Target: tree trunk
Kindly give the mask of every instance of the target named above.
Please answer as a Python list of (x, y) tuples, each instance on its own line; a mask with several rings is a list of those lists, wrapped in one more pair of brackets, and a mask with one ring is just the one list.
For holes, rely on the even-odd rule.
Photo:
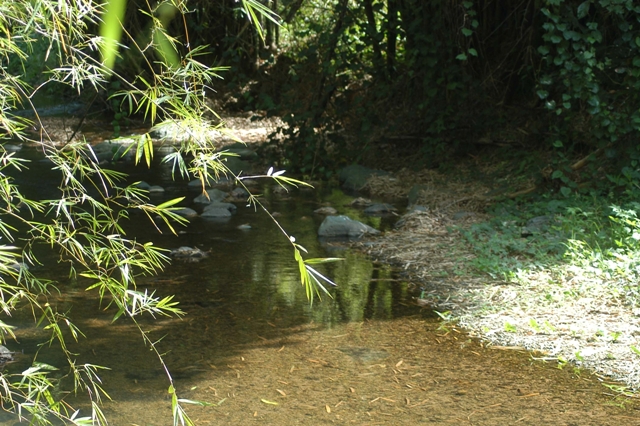
[[(324, 59), (324, 63), (327, 64), (331, 62), (335, 55), (335, 51), (340, 38), (340, 35), (343, 29), (344, 18), (348, 10), (348, 4), (349, 0), (340, 0), (340, 2), (337, 6), (336, 11), (338, 17), (335, 23), (331, 36), (330, 44), (328, 48)], [(316, 98), (318, 102), (315, 111), (309, 122), (313, 127), (323, 113), (335, 89), (330, 90), (326, 90), (326, 83), (327, 77), (326, 72), (323, 72), (320, 81)]]
[[(267, 49), (273, 54), (277, 49), (276, 41), (276, 37), (277, 25), (269, 19), (265, 19), (266, 23), (265, 28), (266, 35), (265, 36), (265, 44)], [(266, 3), (271, 5), (270, 9), (277, 14), (277, 0), (273, 0)]]
[(374, 67), (379, 75), (384, 75), (384, 65), (379, 40), (379, 35), (372, 3), (372, 0), (364, 0), (364, 8), (368, 23), (368, 31), (373, 51), (373, 57)]
[(303, 4), (304, 0), (296, 0), (296, 1), (292, 3), (283, 20), (284, 23), (290, 23), (293, 19)]
[(387, 0), (387, 9), (388, 13), (387, 22), (387, 62), (387, 75), (390, 80), (393, 78), (395, 67), (396, 51), (397, 29), (398, 21), (397, 16), (398, 12), (397, 7), (396, 0)]

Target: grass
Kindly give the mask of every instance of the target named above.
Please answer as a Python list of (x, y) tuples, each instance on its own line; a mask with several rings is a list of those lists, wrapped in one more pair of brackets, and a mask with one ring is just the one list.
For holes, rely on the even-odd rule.
[(490, 220), (457, 229), (472, 257), (465, 257), (460, 275), (470, 277), (492, 277), (481, 287), (460, 293), (463, 309), (455, 310), (464, 326), (479, 331), (494, 343), (520, 346), (543, 351), (557, 359), (560, 367), (568, 362), (593, 368), (600, 373), (625, 381), (631, 390), (640, 388), (640, 351), (636, 338), (640, 325), (637, 315), (640, 310), (640, 204), (632, 200), (577, 195), (561, 199), (541, 198), (520, 202), (506, 201), (492, 206)]
[[(638, 216), (640, 204), (632, 201), (617, 205), (609, 198), (576, 196), (560, 200), (554, 199), (540, 199), (519, 204), (511, 201), (496, 204), (492, 208), (492, 220), (478, 224), (459, 230), (476, 257), (466, 264), (468, 273), (487, 274), (493, 278), (513, 283), (525, 283), (528, 277), (546, 271), (551, 278), (560, 279), (564, 276), (580, 276), (587, 279), (596, 279), (618, 297), (622, 294), (628, 303), (640, 305), (640, 291), (637, 283), (640, 275), (640, 220)], [(565, 292), (564, 296), (580, 297), (594, 289), (588, 286), (584, 288), (579, 286)], [(549, 293), (547, 298), (556, 298), (557, 294)]]
[[(535, 181), (530, 175), (541, 168), (530, 163), (514, 168), (515, 163), (474, 159), (457, 166), (453, 175), (430, 170), (413, 173), (399, 172), (396, 180), (374, 182), (370, 189), (377, 194), (399, 193), (400, 183), (407, 188), (419, 183), (425, 187), (418, 202), (428, 207), (428, 211), (406, 214), (403, 227), (393, 232), (389, 232), (375, 245), (369, 245), (367, 251), (374, 256), (398, 265), (414, 280), (421, 283), (422, 299), (446, 314), (446, 324), (454, 321), (491, 344), (520, 347), (541, 352), (545, 359), (593, 369), (598, 373), (621, 381), (630, 389), (640, 389), (640, 361), (638, 336), (640, 332), (640, 221), (638, 217), (640, 192), (609, 196), (596, 193), (572, 193), (565, 197), (560, 191), (519, 199), (508, 199), (488, 205), (487, 199), (515, 192)], [(506, 189), (496, 192), (492, 189), (504, 185)], [(457, 212), (468, 213), (456, 219)]]

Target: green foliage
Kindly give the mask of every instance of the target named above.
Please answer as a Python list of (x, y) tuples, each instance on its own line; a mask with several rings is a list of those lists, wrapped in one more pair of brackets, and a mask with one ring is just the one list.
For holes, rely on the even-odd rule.
[[(186, 221), (175, 213), (178, 198), (156, 205), (150, 204), (147, 192), (123, 183), (126, 176), (101, 165), (91, 146), (84, 141), (58, 145), (43, 132), (42, 139), (30, 139), (24, 129), (35, 124), (44, 127), (35, 113), (36, 124), (14, 113), (22, 101), (30, 107), (34, 92), (50, 85), (66, 85), (79, 92), (90, 86), (97, 92), (106, 90), (115, 112), (113, 132), (118, 133), (120, 120), (131, 114), (141, 113), (153, 124), (163, 121), (177, 124), (189, 136), (176, 151), (162, 160), (173, 165), (174, 173), (199, 177), (203, 183), (222, 174), (234, 176), (221, 160), (225, 154), (217, 152), (208, 137), (212, 130), (225, 131), (221, 126), (212, 126), (203, 117), (215, 114), (206, 103), (205, 93), (222, 68), (210, 67), (198, 60), (206, 47), (193, 47), (171, 35), (173, 15), (192, 13), (186, 2), (162, 2), (154, 9), (144, 9), (128, 14), (128, 18), (143, 16), (150, 24), (141, 31), (155, 36), (133, 38), (130, 28), (116, 28), (124, 2), (111, 2), (105, 6), (121, 6), (113, 15), (104, 15), (103, 6), (89, 0), (21, 2), (0, 0), (0, 56), (8, 65), (0, 67), (0, 139), (10, 139), (36, 145), (45, 155), (60, 178), (55, 196), (50, 199), (28, 199), (11, 176), (25, 172), (28, 163), (0, 143), (0, 233), (8, 244), (0, 246), (0, 309), (8, 318), (17, 308), (32, 311), (37, 325), (50, 334), (46, 343), (59, 346), (68, 366), (52, 366), (35, 361), (31, 367), (20, 373), (1, 372), (0, 379), (2, 407), (32, 424), (43, 425), (62, 423), (80, 425), (108, 424), (100, 408), (102, 397), (109, 397), (102, 388), (99, 374), (102, 367), (89, 364), (77, 365), (66, 340), (83, 338), (83, 333), (66, 313), (59, 312), (54, 304), (47, 303), (47, 294), (57, 290), (56, 283), (33, 274), (26, 265), (39, 263), (37, 248), (48, 247), (57, 253), (60, 261), (69, 265), (69, 275), (88, 281), (86, 289), (105, 305), (114, 308), (113, 322), (125, 316), (136, 325), (145, 343), (156, 356), (167, 375), (174, 425), (193, 425), (182, 404), (202, 403), (179, 398), (172, 377), (156, 344), (137, 321), (143, 315), (180, 317), (183, 313), (172, 296), (161, 297), (136, 285), (139, 277), (158, 273), (169, 263), (164, 249), (128, 237), (122, 225), (132, 211), (139, 211), (154, 219), (158, 217), (175, 233), (174, 227)], [(73, 379), (73, 392), (85, 392), (91, 402), (91, 416), (83, 417), (63, 399), (59, 380), (50, 372), (65, 368)], [(300, 276), (310, 298), (325, 278), (311, 266), (329, 260), (303, 259), (295, 239), (282, 230), (291, 243), (295, 260), (305, 267)], [(29, 53), (42, 50), (46, 45), (45, 66), (48, 70), (32, 91), (22, 71), (29, 67)], [(260, 16), (273, 20), (274, 16), (257, 0), (244, 0), (239, 7), (260, 31)], [(132, 53), (145, 63), (133, 79), (120, 72), (115, 54)], [(135, 150), (136, 163), (150, 165), (154, 153), (150, 135), (143, 135), (130, 149)], [(304, 184), (272, 170), (265, 176), (283, 184)], [(1, 341), (15, 337), (12, 325), (0, 321)], [(103, 22), (103, 37), (96, 35), (99, 22)], [(265, 209), (256, 197), (252, 197), (252, 203)], [(119, 29), (126, 39), (119, 40)], [(98, 56), (101, 51), (106, 65)]]
[[(375, 147), (379, 142), (418, 153), (426, 166), (440, 165), (454, 153), (473, 153), (479, 138), (491, 143), (545, 146), (556, 154), (549, 161), (550, 172), (541, 183), (566, 196), (594, 189), (607, 193), (611, 190), (630, 193), (638, 189), (640, 150), (637, 142), (640, 123), (640, 29), (637, 18), (640, 6), (631, 0), (609, 1), (580, 1), (509, 2), (501, 4), (485, 1), (367, 1), (357, 4), (336, 0), (329, 2), (308, 1), (281, 29), (281, 43), (285, 53), (262, 64), (268, 78), (253, 85), (246, 97), (245, 109), (261, 108), (284, 117), (286, 124), (274, 136), (266, 155), (274, 161), (284, 159), (280, 165), (304, 174), (322, 176), (318, 169), (334, 169), (355, 161), (377, 161)], [(409, 140), (417, 141), (410, 147), (402, 146)], [(282, 7), (286, 15), (290, 10), (286, 2)], [(587, 160), (575, 166), (576, 157)]]
[[(635, 173), (639, 166), (637, 140), (640, 129), (640, 32), (637, 19), (640, 9), (637, 3), (629, 0), (619, 1), (603, 1), (587, 0), (580, 3), (559, 0), (549, 1), (540, 10), (543, 19), (542, 28), (542, 43), (536, 48), (542, 59), (542, 69), (538, 79), (537, 94), (551, 113), (551, 132), (555, 147), (562, 140), (566, 149), (585, 149), (606, 148), (607, 161), (615, 171), (624, 170), (625, 179), (613, 182), (630, 189), (638, 183)], [(558, 169), (558, 176), (565, 178), (565, 183), (576, 178)], [(591, 167), (590, 175), (598, 174), (596, 167)], [(569, 191), (576, 188), (566, 185)]]
[[(625, 294), (631, 303), (640, 303), (640, 288), (637, 284), (640, 277), (640, 220), (638, 216), (640, 204), (633, 201), (625, 202), (624, 206), (613, 204), (611, 199), (576, 195), (557, 199), (541, 199), (521, 204), (510, 202), (499, 203), (494, 208), (495, 218), (485, 223), (475, 224), (461, 232), (473, 249), (477, 257), (468, 264), (477, 272), (507, 281), (518, 281), (522, 273), (538, 270), (555, 270), (562, 265), (578, 268), (581, 275), (602, 278), (615, 279), (617, 290)], [(549, 219), (545, 226), (537, 228), (530, 224), (529, 219), (543, 215)]]
[[(283, 38), (287, 43), (287, 54), (265, 69), (283, 82), (273, 87), (264, 83), (259, 95), (251, 96), (252, 104), (246, 108), (265, 108), (283, 117), (285, 125), (274, 134), (266, 155), (273, 161), (284, 159), (279, 165), (306, 175), (324, 177), (343, 165), (367, 159), (371, 145), (363, 142), (383, 132), (410, 134), (420, 131), (422, 143), (422, 155), (426, 158), (448, 152), (453, 144), (451, 134), (467, 116), (465, 111), (471, 110), (468, 100), (473, 90), (466, 69), (468, 64), (452, 60), (463, 50), (473, 56), (479, 56), (470, 37), (459, 37), (459, 25), (445, 21), (444, 16), (450, 12), (449, 6), (442, 3), (366, 1), (364, 7), (356, 7), (349, 2), (336, 0), (328, 3), (308, 2), (299, 15), (282, 29)], [(465, 14), (475, 16), (473, 5), (465, 1)], [(476, 19), (468, 21), (469, 28), (474, 29), (479, 25)], [(268, 89), (268, 103), (263, 92)], [(404, 106), (402, 118), (397, 115)]]

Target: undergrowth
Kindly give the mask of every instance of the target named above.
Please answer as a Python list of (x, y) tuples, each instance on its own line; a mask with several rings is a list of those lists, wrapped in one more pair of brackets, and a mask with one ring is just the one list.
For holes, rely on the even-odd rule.
[(562, 275), (570, 273), (596, 279), (617, 294), (624, 294), (628, 303), (640, 305), (640, 287), (637, 282), (640, 277), (640, 203), (608, 197), (575, 195), (560, 199), (548, 197), (522, 202), (507, 201), (495, 204), (491, 210), (493, 219), (459, 230), (476, 255), (467, 265), (474, 273), (488, 274), (493, 278), (515, 283), (522, 282), (529, 274), (538, 270), (546, 270)]

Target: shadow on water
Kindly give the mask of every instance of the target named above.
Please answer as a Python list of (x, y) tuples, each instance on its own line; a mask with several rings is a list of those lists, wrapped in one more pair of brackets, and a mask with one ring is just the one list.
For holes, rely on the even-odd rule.
[[(558, 404), (568, 422), (579, 417), (582, 424), (609, 424), (610, 416), (624, 416), (624, 412), (606, 406), (595, 396), (599, 385), (580, 381), (579, 387), (589, 393), (589, 416), (583, 416), (584, 395), (578, 392), (572, 373), (533, 363), (528, 355), (487, 350), (454, 328), (444, 328), (430, 313), (413, 305), (411, 287), (396, 272), (338, 244), (320, 245), (315, 233), (323, 218), (311, 213), (327, 198), (341, 213), (348, 199), (335, 189), (323, 193), (297, 192), (289, 198), (280, 198), (265, 188), (265, 200), (271, 211), (280, 213), (278, 220), (314, 257), (339, 256), (346, 260), (328, 265), (321, 271), (338, 283), (331, 295), (308, 305), (289, 243), (267, 216), (239, 203), (237, 214), (224, 222), (196, 218), (176, 236), (166, 232), (160, 235), (144, 217), (133, 215), (126, 226), (139, 241), (151, 241), (162, 247), (196, 246), (210, 255), (198, 263), (173, 262), (158, 276), (142, 278), (138, 285), (161, 296), (175, 295), (186, 315), (182, 318), (142, 318), (138, 324), (157, 342), (182, 397), (212, 403), (209, 407), (186, 407), (199, 424), (243, 424), (254, 419), (277, 425), (301, 424), (348, 423), (366, 424), (469, 423), (472, 416), (478, 424), (560, 424), (557, 410), (541, 415), (539, 411), (559, 394), (564, 398)], [(136, 324), (122, 318), (112, 323), (114, 311), (97, 303), (95, 293), (83, 291), (88, 283), (60, 279), (69, 272), (50, 255), (43, 258), (42, 272), (59, 278), (62, 295), (51, 298), (87, 335), (71, 348), (80, 363), (91, 363), (112, 368), (103, 372), (104, 387), (114, 400), (104, 407), (113, 424), (169, 425), (171, 415), (167, 378), (156, 357), (145, 347)], [(28, 312), (19, 312), (10, 321), (18, 326), (18, 344), (10, 341), (11, 350), (25, 350), (17, 362), (6, 367), (16, 373), (29, 366), (44, 335), (33, 323)], [(171, 183), (165, 171), (156, 169), (134, 178), (166, 186), (166, 193), (155, 202), (181, 195), (192, 199), (185, 182)], [(37, 360), (64, 367), (64, 359), (53, 349), (42, 347)], [(41, 193), (43, 179), (33, 171), (26, 183)], [(240, 224), (251, 224), (251, 229), (237, 229)]]
[[(344, 245), (333, 243), (322, 245), (317, 241), (316, 232), (323, 217), (312, 214), (322, 200), (313, 192), (298, 192), (277, 196), (264, 187), (265, 201), (271, 210), (279, 213), (278, 220), (314, 257), (331, 256), (343, 257), (345, 261), (317, 268), (340, 285), (336, 288), (329, 288), (332, 298), (325, 295), (311, 306), (306, 299), (290, 244), (267, 215), (241, 203), (235, 216), (225, 221), (196, 218), (176, 236), (165, 230), (161, 235), (145, 216), (133, 214), (129, 222), (124, 224), (130, 236), (168, 248), (187, 246), (197, 247), (209, 253), (208, 257), (197, 263), (174, 261), (159, 276), (142, 278), (138, 285), (162, 296), (175, 295), (186, 315), (183, 319), (142, 319), (139, 324), (156, 339), (162, 338), (159, 347), (177, 380), (198, 375), (203, 362), (222, 364), (242, 353), (245, 346), (277, 339), (271, 346), (281, 347), (280, 341), (303, 326), (319, 330), (354, 321), (390, 319), (405, 315), (415, 315), (420, 312), (412, 303), (408, 283), (397, 278), (391, 269), (383, 265), (375, 265), (363, 255), (346, 249)], [(142, 339), (134, 324), (123, 319), (111, 324), (114, 312), (98, 305), (95, 292), (85, 292), (86, 282), (61, 278), (68, 275), (67, 266), (58, 263), (55, 255), (41, 251), (39, 272), (57, 280), (62, 294), (51, 299), (79, 325), (88, 338), (71, 347), (79, 354), (78, 361), (108, 366), (114, 370), (104, 373), (105, 387), (114, 398), (121, 397), (147, 399), (166, 389), (167, 382), (159, 363), (143, 348)], [(11, 319), (20, 327), (18, 348), (26, 353), (11, 369), (26, 368), (37, 352), (39, 361), (62, 366), (65, 360), (54, 350), (38, 346), (45, 334), (33, 326), (33, 319), (27, 311)], [(28, 174), (17, 175), (16, 179), (29, 197), (52, 198), (58, 176), (48, 163), (39, 161), (37, 153), (27, 151), (25, 155), (33, 160)], [(165, 194), (151, 198), (158, 203), (177, 196), (186, 196), (184, 206), (195, 207), (187, 201), (199, 194), (187, 190), (186, 182), (173, 182), (166, 168), (158, 167), (144, 174), (119, 163), (118, 168), (130, 173), (133, 180), (144, 180), (165, 186)], [(148, 391), (131, 394), (130, 387), (144, 381)], [(240, 224), (251, 224), (251, 229), (237, 229)]]

